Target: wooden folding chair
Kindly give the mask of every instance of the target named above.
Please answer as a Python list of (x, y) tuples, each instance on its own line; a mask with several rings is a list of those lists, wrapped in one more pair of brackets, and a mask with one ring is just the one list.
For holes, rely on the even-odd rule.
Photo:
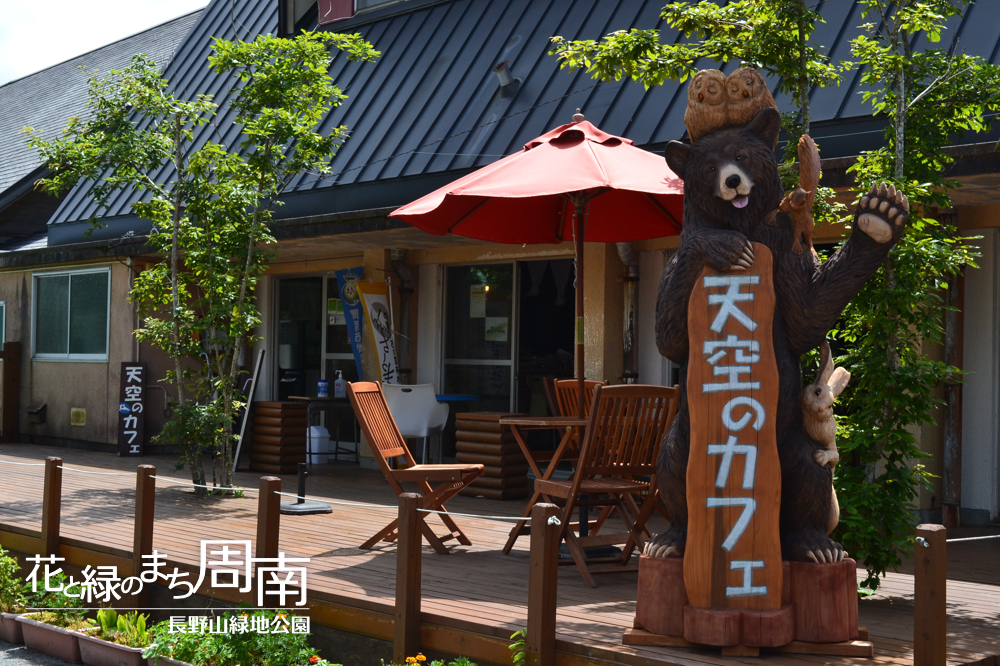
[[(646, 525), (658, 499), (656, 468), (659, 445), (677, 411), (677, 389), (642, 385), (624, 385), (610, 387), (596, 386), (577, 467), (572, 479), (565, 481), (548, 479), (535, 481), (535, 488), (545, 501), (554, 503), (557, 498), (565, 501), (562, 513), (562, 535), (576, 564), (587, 583), (596, 588), (592, 573), (625, 570), (634, 549), (642, 549), (648, 536)], [(572, 531), (571, 521), (573, 509), (580, 506), (601, 506), (617, 512), (625, 525), (626, 532), (617, 534), (595, 534), (581, 538)], [(621, 557), (588, 559), (584, 551), (586, 547), (624, 544)], [(636, 503), (634, 495), (643, 495), (641, 509)]]
[[(397, 497), (405, 492), (400, 483), (417, 482), (425, 496), (421, 508), (445, 512), (438, 515), (450, 532), (444, 537), (438, 537), (423, 520), (422, 533), (437, 553), (448, 554), (443, 542), (453, 538), (465, 546), (472, 543), (448, 514), (444, 504), (483, 473), (483, 464), (416, 464), (390, 412), (380, 385), (372, 382), (354, 382), (347, 385), (347, 393), (364, 435), (382, 472)], [(361, 545), (360, 549), (369, 549), (379, 541), (392, 542), (397, 536), (397, 520), (394, 520)], [(402, 456), (406, 464), (405, 469), (391, 469), (390, 460)], [(436, 489), (431, 486), (431, 482), (441, 482)]]
[[(578, 410), (578, 379), (555, 379), (552, 384), (559, 410), (558, 416), (577, 416)], [(607, 386), (607, 381), (584, 380), (585, 400), (585, 410), (584, 417), (588, 417), (594, 391), (597, 386)]]
[(557, 416), (560, 414), (554, 386), (555, 378), (551, 376), (543, 376), (542, 382), (547, 404), (552, 416)]
[[(536, 479), (550, 479), (560, 462), (576, 462), (579, 452), (578, 429), (572, 428), (564, 433), (555, 451), (540, 451), (530, 450), (517, 428), (512, 431), (527, 459)], [(577, 409), (578, 381), (574, 379), (546, 379), (546, 390), (553, 416), (577, 416)], [(531, 533), (526, 521), (518, 521), (512, 529), (503, 550), (504, 554), (509, 554), (520, 535)], [(584, 385), (586, 405), (585, 418), (589, 412), (594, 390), (597, 386), (607, 386), (605, 381), (585, 380)], [(530, 514), (531, 508), (538, 500), (539, 494), (536, 488), (522, 517), (527, 518)], [(549, 462), (543, 473), (539, 464), (543, 462)]]

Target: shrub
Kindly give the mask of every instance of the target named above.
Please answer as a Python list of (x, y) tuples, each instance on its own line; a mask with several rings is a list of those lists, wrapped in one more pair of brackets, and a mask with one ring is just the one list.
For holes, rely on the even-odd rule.
[(19, 573), (19, 565), (16, 559), (8, 555), (7, 551), (0, 547), (0, 611), (7, 613), (19, 613), (24, 611), (26, 607), (26, 601), (24, 591), (24, 585)]

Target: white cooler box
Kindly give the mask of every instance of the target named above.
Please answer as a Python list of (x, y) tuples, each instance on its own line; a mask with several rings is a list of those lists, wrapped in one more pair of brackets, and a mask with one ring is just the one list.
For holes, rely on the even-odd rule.
[(312, 453), (310, 461), (311, 464), (326, 464), (328, 461), (328, 457), (330, 442), (329, 432), (325, 427), (319, 426), (311, 426), (307, 433), (307, 451)]

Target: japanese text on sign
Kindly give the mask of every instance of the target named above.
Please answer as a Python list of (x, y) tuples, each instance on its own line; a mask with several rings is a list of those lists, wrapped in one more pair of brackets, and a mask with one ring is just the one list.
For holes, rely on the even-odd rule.
[(143, 453), (146, 364), (142, 363), (134, 363), (124, 362), (121, 367), (121, 385), (120, 400), (118, 408), (119, 428), (119, 456), (141, 456)]
[(306, 606), (307, 573), (305, 566), (310, 558), (289, 558), (282, 551), (274, 558), (257, 558), (250, 555), (251, 544), (250, 540), (202, 540), (201, 545), (201, 559), (198, 576), (193, 581), (190, 572), (180, 570), (175, 566), (168, 572), (165, 555), (155, 551), (143, 557), (143, 567), (138, 576), (119, 577), (117, 566), (85, 566), (80, 581), (69, 575), (64, 581), (57, 578), (64, 570), (56, 565), (66, 558), (36, 555), (27, 558), (27, 562), (34, 565), (26, 580), (36, 593), (40, 585), (45, 591), (61, 593), (88, 602), (112, 603), (127, 595), (140, 594), (144, 585), (158, 583), (178, 592), (173, 598), (177, 600), (192, 597), (206, 581), (211, 588), (232, 588), (244, 593), (251, 591), (251, 583), (254, 573), (258, 577), (257, 606)]

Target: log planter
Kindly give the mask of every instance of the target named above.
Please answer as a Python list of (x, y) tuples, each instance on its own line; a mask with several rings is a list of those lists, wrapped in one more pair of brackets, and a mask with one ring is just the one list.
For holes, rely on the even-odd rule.
[(16, 621), (17, 614), (4, 612), (0, 614), (0, 640), (15, 644), (23, 644), (23, 638), (22, 625)]
[(101, 639), (84, 633), (79, 633), (79, 652), (83, 663), (89, 666), (146, 666), (146, 661), (142, 656), (144, 648), (134, 648)]
[(84, 634), (76, 631), (44, 623), (24, 615), (18, 615), (15, 620), (22, 625), (21, 627), (23, 633), (24, 643), (29, 649), (56, 657), (72, 663), (82, 663), (78, 638)]

